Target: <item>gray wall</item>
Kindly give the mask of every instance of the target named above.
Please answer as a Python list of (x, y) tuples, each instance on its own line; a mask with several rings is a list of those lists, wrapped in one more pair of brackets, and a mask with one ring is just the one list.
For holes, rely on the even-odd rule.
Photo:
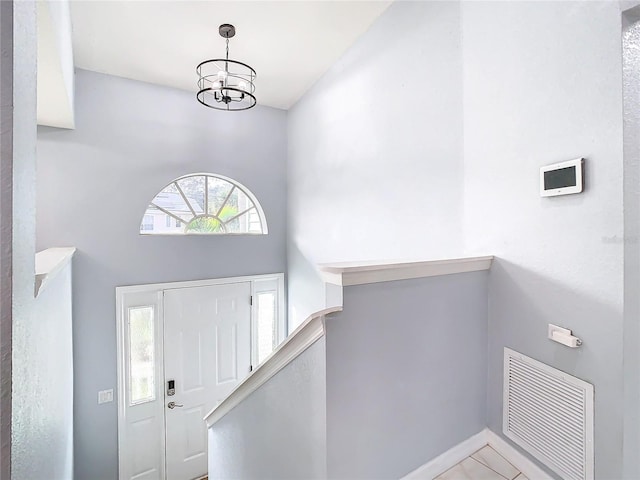
[[(465, 240), (467, 253), (491, 253), (499, 257), (490, 272), (489, 303), (488, 424), (493, 431), (502, 433), (503, 350), (506, 346), (595, 384), (595, 478), (610, 479), (622, 477), (623, 337), (623, 197), (621, 15), (617, 2), (561, 2), (463, 2), (464, 76)], [(586, 156), (586, 191), (580, 195), (541, 199), (539, 192), (539, 166)], [(583, 347), (575, 351), (546, 339), (548, 322), (571, 328), (585, 342)]]
[(319, 282), (313, 268), (316, 263), (378, 259), (440, 257), (458, 253), (462, 246), (462, 75), (459, 2), (395, 2), (289, 112), (288, 200), (289, 226), (288, 234), (290, 325), (294, 327), (313, 311), (323, 306), (322, 286), (311, 287)]
[[(176, 281), (285, 271), (285, 196), (286, 112), (274, 109), (258, 107), (241, 115), (211, 110), (200, 105), (191, 93), (79, 70), (76, 76), (76, 130), (70, 131), (41, 127), (38, 131), (38, 247), (75, 246), (79, 249), (74, 262), (75, 464), (76, 480), (107, 480), (117, 478), (117, 403), (97, 404), (97, 391), (116, 387), (115, 286)], [(138, 235), (139, 225), (148, 203), (163, 186), (178, 176), (195, 172), (213, 172), (238, 180), (254, 193), (265, 210), (270, 235), (221, 237), (203, 236), (175, 237)]]
[[(29, 351), (30, 360), (14, 364), (14, 380), (21, 382), (14, 387), (21, 392), (21, 404), (15, 409), (19, 419), (14, 437), (15, 458), (12, 475), (14, 479), (73, 480), (73, 380), (71, 264), (68, 264), (44, 285), (34, 303), (31, 320), (38, 326), (28, 330), (24, 327), (15, 330), (16, 345)], [(37, 460), (32, 452), (38, 452), (45, 457)]]
[(209, 479), (326, 479), (326, 393), (325, 340), (323, 337), (223, 418), (209, 430)]
[[(502, 432), (502, 354), (506, 345), (596, 385), (596, 478), (619, 478), (622, 474), (623, 425), (623, 205), (621, 8), (618, 2), (395, 2), (325, 76), (291, 109), (289, 129), (289, 256), (297, 256), (289, 277), (292, 287), (310, 274), (296, 264), (371, 258), (432, 258), (480, 254), (498, 255), (489, 279), (488, 420), (493, 431)], [(579, 157), (587, 157), (587, 190), (579, 196), (542, 199), (539, 195), (539, 166)], [(580, 350), (570, 350), (545, 338), (550, 321), (570, 328), (586, 342)], [(390, 78), (389, 94), (384, 96), (384, 78)], [(637, 363), (628, 365), (629, 374), (637, 371)]]
[(640, 402), (640, 386), (637, 373), (640, 362), (640, 289), (640, 193), (638, 187), (640, 183), (640, 21), (640, 6), (626, 14), (626, 28), (623, 36), (624, 60), (624, 237), (624, 355), (624, 387), (625, 392), (623, 458), (625, 479), (640, 478), (640, 458), (637, 454), (640, 448), (640, 418), (638, 406)]
[(0, 268), (1, 357), (1, 396), (0, 415), (1, 441), (0, 479), (69, 480), (73, 477), (73, 436), (72, 387), (70, 266), (66, 268), (38, 299), (34, 299), (35, 264), (36, 102), (36, 2), (3, 2), (0, 6), (0, 42), (2, 53), (0, 63), (1, 167), (0, 174)]
[(13, 218), (13, 166), (14, 162), (13, 149), (13, 43), (13, 14), (14, 6), (13, 2), (0, 2), (0, 126), (0, 198), (0, 480), (9, 480), (11, 463), (11, 392), (12, 388), (11, 377), (12, 369), (11, 360), (12, 340), (11, 336), (12, 330), (12, 250), (13, 234), (12, 230)]
[(328, 478), (371, 479), (399, 478), (486, 427), (487, 289), (487, 272), (470, 273), (349, 287), (344, 289), (344, 311), (327, 319), (326, 347), (327, 357), (327, 448)]
[[(20, 479), (49, 480), (55, 474), (56, 480), (70, 478), (68, 450), (70, 425), (60, 424), (69, 418), (66, 409), (61, 414), (55, 409), (68, 400), (68, 385), (64, 381), (61, 390), (48, 377), (68, 374), (67, 365), (58, 364), (60, 357), (56, 351), (54, 317), (40, 315), (38, 302), (34, 298), (36, 172), (36, 2), (13, 2), (13, 51), (4, 51), (3, 54), (13, 55), (13, 122), (2, 128), (12, 128), (13, 168), (13, 219), (12, 300), (13, 330), (12, 361), (13, 365), (11, 478)], [(2, 81), (7, 80), (3, 70)]]

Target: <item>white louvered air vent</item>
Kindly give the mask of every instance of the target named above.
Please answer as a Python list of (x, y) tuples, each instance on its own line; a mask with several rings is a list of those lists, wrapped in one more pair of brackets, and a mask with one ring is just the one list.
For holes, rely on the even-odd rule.
[(566, 480), (594, 480), (593, 430), (593, 405), (594, 393), (592, 385), (505, 347), (504, 354), (504, 377), (503, 430), (505, 435)]

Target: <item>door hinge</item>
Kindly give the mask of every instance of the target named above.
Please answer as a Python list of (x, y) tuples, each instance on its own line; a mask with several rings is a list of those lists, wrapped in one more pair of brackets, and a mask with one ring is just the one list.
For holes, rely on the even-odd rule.
[(253, 303), (253, 297), (251, 294), (250, 299), (250, 304), (252, 307)]
[(249, 369), (250, 373), (253, 371), (253, 367), (254, 366), (250, 365), (250, 371)]

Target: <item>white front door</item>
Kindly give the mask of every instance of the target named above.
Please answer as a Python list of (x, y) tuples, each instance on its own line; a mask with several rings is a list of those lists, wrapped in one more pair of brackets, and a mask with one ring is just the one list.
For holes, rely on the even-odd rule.
[[(164, 290), (164, 389), (166, 433), (166, 480), (190, 480), (207, 475), (207, 435), (204, 417), (214, 407), (223, 400), (250, 371), (251, 357), (251, 282)], [(168, 381), (174, 381), (175, 395), (167, 396)]]
[[(220, 279), (122, 287), (116, 288), (117, 314), (118, 430), (119, 480), (190, 480), (207, 474), (207, 448), (204, 416), (219, 403), (249, 374), (250, 364), (259, 365), (284, 338), (284, 274), (274, 274)], [(175, 395), (167, 395), (167, 380), (174, 380)], [(175, 402), (174, 408), (169, 408), (169, 402)], [(253, 294), (253, 308), (250, 298)]]

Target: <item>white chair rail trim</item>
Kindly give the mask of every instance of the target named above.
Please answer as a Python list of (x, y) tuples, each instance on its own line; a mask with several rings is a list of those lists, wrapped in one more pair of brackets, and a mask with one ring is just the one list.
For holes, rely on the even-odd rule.
[(62, 247), (58, 248), (50, 248), (36, 253), (35, 258), (35, 286), (34, 297), (37, 297), (44, 288), (46, 284), (70, 262), (76, 251), (76, 247)]
[(326, 282), (342, 286), (349, 286), (400, 280), (478, 271), (490, 269), (494, 256), (489, 256), (423, 261), (358, 262), (354, 262), (319, 265), (321, 274)]
[(342, 307), (331, 307), (315, 313), (306, 320), (261, 364), (243, 381), (217, 406), (210, 411), (204, 418), (208, 428), (212, 426), (243, 401), (312, 345), (325, 335), (324, 319), (326, 315), (337, 312), (342, 311)]

